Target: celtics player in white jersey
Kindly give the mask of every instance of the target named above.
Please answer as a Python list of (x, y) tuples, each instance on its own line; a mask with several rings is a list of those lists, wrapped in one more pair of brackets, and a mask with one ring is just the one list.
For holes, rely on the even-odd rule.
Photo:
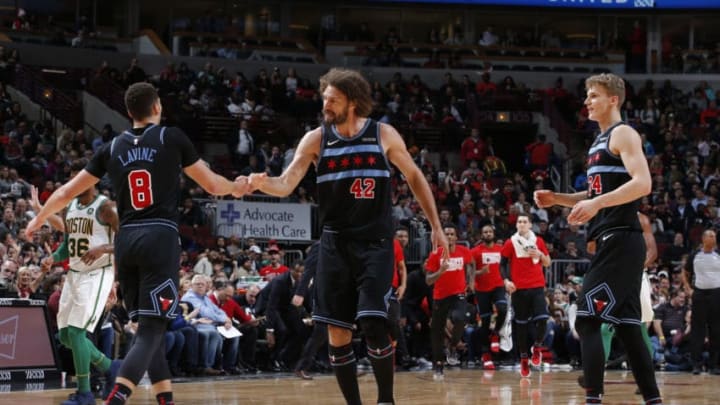
[[(95, 398), (90, 388), (89, 376), (91, 363), (106, 374), (106, 390), (114, 384), (114, 378), (119, 368), (119, 361), (112, 361), (96, 348), (86, 335), (86, 331), (92, 332), (101, 318), (106, 301), (113, 288), (114, 281), (113, 250), (113, 235), (117, 230), (119, 221), (113, 202), (96, 190), (93, 186), (71, 201), (66, 210), (65, 221), (65, 237), (63, 243), (51, 256), (44, 260), (43, 265), (48, 266), (55, 262), (69, 259), (69, 269), (61, 295), (57, 320), (60, 342), (72, 350), (78, 386), (77, 392), (71, 395), (62, 405), (74, 405), (95, 404)], [(71, 172), (73, 176), (86, 166), (87, 160), (81, 159), (72, 163)]]

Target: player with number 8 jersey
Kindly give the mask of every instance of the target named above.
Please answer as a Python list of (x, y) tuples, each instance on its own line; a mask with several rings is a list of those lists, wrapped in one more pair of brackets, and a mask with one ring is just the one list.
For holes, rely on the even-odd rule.
[(109, 405), (124, 404), (147, 370), (153, 391), (159, 402), (168, 405), (173, 405), (170, 373), (165, 356), (164, 334), (170, 320), (174, 318), (177, 305), (178, 267), (180, 252), (177, 205), (180, 191), (180, 176), (183, 172), (211, 194), (241, 196), (249, 191), (248, 179), (242, 175), (233, 182), (211, 171), (200, 158), (191, 141), (181, 129), (161, 126), (162, 104), (154, 87), (147, 83), (135, 83), (125, 92), (125, 104), (134, 126), (100, 148), (86, 167), (75, 177), (56, 191), (26, 228), (28, 236), (40, 227), (51, 214), (58, 211), (75, 196), (97, 183), (105, 174), (109, 175), (116, 197), (120, 225), (115, 241), (115, 257), (119, 283), (128, 313), (139, 324), (134, 342), (117, 374), (117, 380), (105, 403)]

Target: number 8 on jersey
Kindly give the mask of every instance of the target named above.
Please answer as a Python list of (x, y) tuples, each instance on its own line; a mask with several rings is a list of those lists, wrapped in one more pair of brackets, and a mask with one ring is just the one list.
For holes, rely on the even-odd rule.
[(143, 169), (131, 171), (128, 175), (128, 182), (130, 193), (131, 204), (135, 210), (141, 210), (153, 204), (152, 184), (151, 175), (147, 170)]

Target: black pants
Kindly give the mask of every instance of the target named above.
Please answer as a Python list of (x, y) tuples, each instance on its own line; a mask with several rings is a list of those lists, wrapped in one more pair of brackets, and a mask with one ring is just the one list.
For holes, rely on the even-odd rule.
[(432, 314), (431, 327), (431, 336), (433, 359), (433, 363), (443, 362), (444, 358), (444, 351), (445, 327), (449, 317), (453, 324), (453, 328), (450, 343), (450, 347), (455, 347), (460, 340), (464, 329), (464, 306), (466, 303), (464, 295), (453, 295), (448, 297), (434, 301)]
[[(702, 352), (705, 336), (709, 335), (711, 359), (713, 358), (717, 359), (717, 354), (720, 353), (720, 312), (715, 311), (716, 306), (720, 301), (720, 288), (712, 289), (703, 289), (695, 288), (693, 295), (692, 303), (691, 334), (690, 338), (692, 358), (697, 365), (701, 360)], [(709, 368), (717, 368), (718, 364), (710, 364)]]
[(315, 358), (321, 347), (327, 343), (328, 337), (327, 324), (317, 322), (314, 324), (312, 332), (304, 347), (300, 358), (295, 367), (295, 371), (308, 371), (312, 366)]
[(390, 298), (389, 302), (388, 315), (388, 321), (390, 324), (391, 338), (396, 341), (396, 360), (401, 361), (409, 357), (406, 340), (404, 332), (400, 326), (401, 310), (401, 306), (397, 299)]
[(299, 312), (293, 307), (291, 310), (281, 313), (279, 319), (276, 320), (275, 331), (277, 338), (276, 350), (274, 359), (281, 361), (289, 366), (295, 362), (299, 357), (301, 349), (308, 335), (308, 330), (302, 321)]
[(242, 325), (240, 328), (241, 333), (244, 335), (240, 337), (239, 351), (238, 349), (239, 356), (238, 356), (241, 363), (251, 367), (256, 367), (256, 354), (257, 350), (256, 347), (259, 333), (258, 326), (246, 325)]

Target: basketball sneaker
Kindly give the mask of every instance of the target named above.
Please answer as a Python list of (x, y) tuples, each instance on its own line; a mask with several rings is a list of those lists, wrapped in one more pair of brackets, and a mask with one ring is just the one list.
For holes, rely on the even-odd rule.
[(89, 392), (76, 392), (70, 395), (67, 400), (61, 402), (61, 405), (95, 405), (95, 398), (93, 392), (87, 391)]
[(495, 366), (490, 353), (484, 353), (482, 356), (482, 368), (485, 370), (495, 370)]
[(522, 378), (529, 378), (531, 374), (530, 366), (529, 365), (529, 361), (527, 357), (521, 357), (521, 364), (520, 373)]
[(491, 352), (496, 353), (500, 352), (500, 339), (499, 335), (493, 332), (490, 337), (490, 346)]
[(433, 380), (436, 381), (440, 381), (444, 380), (444, 368), (442, 362), (437, 362), (434, 367)]
[(456, 366), (460, 364), (460, 361), (458, 357), (457, 352), (455, 349), (446, 349), (446, 360), (449, 366)]
[(540, 346), (534, 345), (532, 348), (532, 352), (531, 363), (533, 367), (540, 368), (542, 365), (542, 351)]

